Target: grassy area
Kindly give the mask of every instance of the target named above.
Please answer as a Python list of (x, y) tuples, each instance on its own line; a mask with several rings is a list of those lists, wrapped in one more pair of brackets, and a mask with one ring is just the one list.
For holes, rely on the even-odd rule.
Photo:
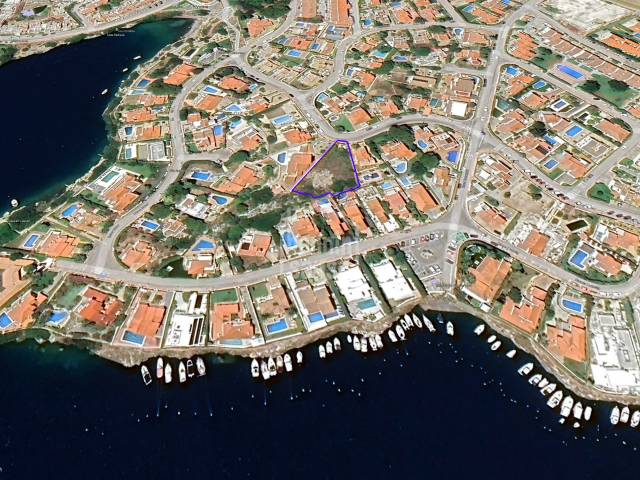
[(622, 108), (632, 99), (638, 95), (638, 91), (629, 87), (627, 90), (621, 91), (613, 89), (609, 84), (609, 78), (605, 76), (597, 74), (592, 74), (593, 79), (599, 83), (600, 87), (594, 94), (617, 107)]
[(257, 284), (250, 287), (250, 290), (253, 298), (255, 299), (267, 297), (269, 295), (269, 291), (266, 285), (266, 283), (262, 282), (264, 283)]
[(354, 131), (354, 129), (352, 125), (345, 115), (338, 120), (338, 121), (333, 124), (334, 128), (340, 132), (341, 128), (346, 132), (350, 132)]
[(357, 186), (354, 170), (347, 145), (343, 143), (335, 143), (306, 176), (302, 182), (296, 188), (297, 191), (306, 193), (316, 196), (324, 195), (328, 192), (335, 193), (351, 189)]
[(600, 183), (596, 183), (593, 187), (588, 190), (588, 196), (595, 199), (602, 201), (606, 203), (610, 203), (614, 199), (614, 195), (610, 188), (606, 184)]
[(225, 290), (217, 291), (212, 293), (212, 301), (214, 304), (221, 303), (234, 303), (238, 301), (238, 296), (235, 289), (229, 289)]
[(583, 380), (586, 381), (589, 379), (589, 366), (587, 362), (578, 362), (572, 359), (564, 358), (564, 364), (570, 371)]
[(147, 162), (120, 162), (118, 165), (123, 168), (132, 172), (140, 175), (145, 178), (151, 178), (157, 175), (158, 171), (159, 171), (161, 166)]
[(75, 307), (79, 300), (78, 296), (85, 286), (86, 285), (80, 284), (66, 284), (60, 289), (65, 291), (59, 296), (57, 296), (55, 300), (55, 304), (67, 310), (71, 310)]
[(550, 69), (554, 64), (558, 63), (563, 60), (563, 55), (555, 54), (547, 49), (542, 49), (538, 48), (536, 56), (531, 62), (545, 70)]
[(1, 45), (0, 46), (0, 65), (1, 65), (8, 62), (13, 59), (14, 56), (17, 51), (17, 50), (14, 46), (10, 45), (3, 44)]

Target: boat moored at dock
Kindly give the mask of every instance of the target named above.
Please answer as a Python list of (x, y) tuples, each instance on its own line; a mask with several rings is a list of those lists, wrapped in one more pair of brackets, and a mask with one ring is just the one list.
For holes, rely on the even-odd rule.
[(184, 383), (186, 381), (187, 377), (186, 369), (185, 365), (183, 361), (180, 361), (178, 366), (179, 380), (180, 383)]
[(422, 318), (422, 320), (425, 325), (429, 331), (431, 333), (435, 333), (436, 331), (435, 327), (431, 320), (425, 315), (423, 315)]
[(620, 419), (620, 410), (618, 406), (614, 406), (610, 414), (610, 421), (612, 425), (616, 425), (619, 423)]
[(285, 353), (284, 358), (284, 362), (285, 370), (286, 372), (290, 372), (293, 370), (292, 361), (291, 357), (289, 353)]
[(629, 420), (630, 414), (630, 410), (628, 406), (626, 406), (622, 408), (620, 415), (620, 420), (619, 418), (620, 423), (627, 423)]
[(149, 371), (148, 367), (146, 365), (142, 365), (141, 368), (141, 374), (143, 381), (146, 386), (150, 385), (152, 382), (152, 378)]
[(333, 340), (333, 346), (335, 351), (341, 351), (341, 343), (338, 337), (335, 337)]
[(506, 357), (512, 359), (514, 358), (516, 354), (516, 350), (515, 349), (511, 349), (513, 350), (509, 350), (506, 354)]
[(195, 374), (193, 361), (190, 359), (188, 359), (186, 363), (187, 374), (188, 378), (192, 378)]
[(631, 414), (630, 427), (635, 428), (640, 424), (640, 411), (637, 410), (633, 412), (632, 416)]
[(553, 393), (547, 402), (547, 404), (551, 409), (555, 408), (559, 405), (561, 401), (563, 396), (563, 391), (559, 390), (554, 393)]
[(477, 336), (481, 335), (484, 331), (485, 329), (485, 325), (483, 324), (479, 324), (479, 325), (475, 327), (474, 332)]
[(518, 373), (523, 376), (526, 375), (527, 375), (533, 370), (533, 366), (534, 366), (532, 362), (530, 362), (523, 365), (523, 366), (518, 369)]
[(326, 351), (324, 345), (320, 344), (318, 348), (319, 356), (322, 359), (326, 358)]
[(260, 375), (260, 366), (258, 360), (254, 358), (251, 363), (251, 373), (253, 378), (258, 378)]
[(400, 340), (404, 341), (406, 338), (405, 331), (401, 325), (397, 324), (396, 325), (395, 330), (397, 335)]
[(387, 333), (389, 338), (392, 343), (397, 343), (398, 340), (393, 330), (394, 329), (389, 329)]
[(446, 326), (446, 333), (450, 336), (454, 336), (455, 332), (454, 326), (452, 322), (451, 321), (447, 321)]
[(171, 365), (167, 362), (166, 366), (164, 368), (164, 376), (165, 384), (168, 384), (172, 382), (172, 369)]
[(164, 361), (162, 357), (158, 357), (156, 364), (156, 378), (158, 379), (162, 379), (164, 375)]
[(204, 376), (206, 373), (206, 368), (204, 360), (200, 357), (196, 357), (196, 368), (199, 376)]
[(325, 345), (325, 349), (327, 354), (332, 354), (333, 352), (333, 345), (331, 341), (329, 340), (328, 340)]
[(270, 374), (268, 365), (267, 361), (263, 360), (262, 360), (260, 365), (261, 369), (261, 373), (263, 380), (267, 380), (270, 378)]
[(354, 335), (353, 340), (353, 347), (355, 351), (360, 351), (361, 349), (360, 338), (359, 340), (358, 336)]
[(302, 351), (298, 350), (296, 354), (296, 360), (297, 364), (302, 364), (303, 360), (303, 355)]
[(496, 340), (491, 346), (490, 349), (493, 351), (495, 351), (499, 349), (501, 345), (501, 341), (500, 340)]

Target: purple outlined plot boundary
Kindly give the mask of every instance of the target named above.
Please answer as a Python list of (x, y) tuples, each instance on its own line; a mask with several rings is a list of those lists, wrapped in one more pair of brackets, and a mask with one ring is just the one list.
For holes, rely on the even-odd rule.
[[(359, 189), (361, 185), (349, 141), (345, 140), (335, 140), (333, 144), (328, 148), (318, 160), (313, 163), (296, 184), (292, 188), (291, 192), (314, 199), (320, 199), (329, 195), (335, 197)], [(329, 191), (319, 195), (315, 195), (297, 190), (298, 185), (302, 183), (310, 172), (311, 172), (338, 143), (346, 145), (356, 182), (356, 186), (339, 192), (333, 192)]]

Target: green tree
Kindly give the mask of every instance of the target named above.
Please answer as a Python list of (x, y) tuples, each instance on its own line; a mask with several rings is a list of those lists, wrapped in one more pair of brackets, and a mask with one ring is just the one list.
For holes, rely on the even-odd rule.
[(588, 80), (580, 87), (584, 90), (590, 93), (594, 93), (598, 91), (600, 89), (600, 85), (598, 81), (594, 80)]

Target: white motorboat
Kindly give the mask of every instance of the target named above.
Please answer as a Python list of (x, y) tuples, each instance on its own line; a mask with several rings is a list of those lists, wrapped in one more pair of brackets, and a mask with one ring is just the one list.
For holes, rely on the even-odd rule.
[(254, 358), (251, 363), (251, 373), (253, 378), (258, 378), (260, 375), (260, 368), (258, 360)]
[(495, 351), (499, 349), (501, 345), (501, 341), (500, 340), (496, 340), (491, 346), (490, 349), (493, 351)]
[(263, 360), (262, 360), (260, 365), (261, 369), (261, 373), (264, 380), (268, 380), (269, 379), (271, 375), (270, 374), (268, 365), (267, 361)]
[(301, 351), (297, 351), (296, 356), (296, 360), (298, 364), (302, 364), (303, 360), (303, 353)]
[(573, 408), (573, 415), (576, 420), (581, 420), (583, 412), (583, 407), (582, 403), (579, 401), (577, 402), (576, 402)]
[(637, 410), (633, 412), (633, 414), (631, 416), (630, 425), (632, 428), (636, 428), (640, 423), (640, 411)]
[(394, 329), (389, 329), (387, 333), (389, 338), (392, 343), (396, 343), (398, 340), (393, 330)]
[(359, 337), (356, 335), (354, 335), (353, 340), (353, 346), (354, 350), (359, 351), (361, 350), (361, 346)]
[(512, 359), (514, 358), (516, 354), (516, 350), (514, 349), (507, 351), (506, 355), (508, 358)]
[(404, 341), (406, 337), (405, 332), (401, 325), (397, 324), (395, 329), (397, 335), (400, 340)]
[(270, 377), (274, 377), (277, 373), (277, 368), (275, 360), (271, 357), (270, 356), (267, 362), (268, 368), (268, 369)]
[(370, 347), (372, 351), (377, 351), (377, 345), (374, 338), (372, 337), (368, 337), (369, 347)]
[(403, 318), (402, 317), (399, 321), (400, 324), (405, 331), (406, 331), (410, 328), (409, 327), (405, 319)]
[(532, 385), (538, 385), (542, 378), (542, 374), (538, 373), (530, 377), (531, 378), (527, 381)]
[(101, 93), (101, 95), (105, 95), (108, 91), (109, 90), (105, 88)]
[(332, 354), (333, 352), (333, 345), (331, 341), (329, 340), (328, 340), (325, 345), (325, 349), (327, 354)]
[(523, 376), (526, 375), (528, 375), (533, 369), (534, 364), (530, 362), (525, 364), (518, 369), (518, 373)]
[(367, 353), (368, 351), (368, 343), (366, 337), (363, 336), (360, 340), (361, 348), (361, 352), (363, 353)]
[(480, 335), (484, 332), (485, 328), (485, 326), (484, 324), (480, 324), (474, 329), (474, 333), (479, 336)]
[(166, 384), (168, 384), (172, 382), (172, 368), (168, 361), (164, 368), (164, 379)]
[(341, 343), (338, 337), (335, 337), (333, 340), (333, 346), (335, 351), (341, 351)]
[(195, 375), (194, 366), (193, 361), (190, 359), (188, 359), (186, 363), (187, 373), (188, 377), (191, 378)]
[(326, 358), (326, 351), (324, 345), (319, 345), (318, 349), (319, 353), (319, 357), (322, 359)]
[(162, 357), (158, 357), (156, 364), (156, 378), (158, 379), (162, 379), (164, 375), (164, 362)]
[(412, 316), (413, 322), (416, 326), (417, 327), (421, 329), (423, 328), (423, 324), (419, 317), (414, 313), (412, 313)]
[(178, 368), (179, 376), (179, 380), (180, 384), (185, 382), (187, 378), (185, 365), (182, 360), (181, 362), (180, 360)]
[(620, 422), (623, 423), (627, 423), (629, 420), (630, 414), (630, 410), (628, 406), (626, 406), (622, 408), (620, 416)]
[(133, 56), (133, 60), (138, 60), (142, 58), (140, 55), (138, 55), (134, 57)]
[(545, 378), (543, 377), (540, 381), (537, 386), (540, 390), (541, 389), (545, 387), (549, 384), (549, 381)]
[(404, 317), (405, 321), (409, 328), (415, 327), (414, 326), (413, 321), (410, 315), (408, 313), (404, 315)]
[(126, 67), (122, 69), (122, 73), (124, 73), (128, 71), (128, 68)]
[(496, 335), (492, 335), (494, 334), (490, 335), (487, 339), (487, 343), (492, 343), (497, 339)]
[(559, 405), (561, 400), (562, 400), (563, 395), (563, 391), (559, 390), (555, 392), (551, 396), (547, 402), (547, 405), (551, 408), (555, 408)]
[(376, 334), (375, 337), (375, 341), (378, 348), (378, 349), (382, 349), (383, 348), (383, 344), (381, 336), (378, 334)]
[(454, 330), (454, 326), (452, 322), (451, 321), (447, 321), (446, 326), (446, 333), (450, 336), (454, 336), (455, 331)]
[(350, 334), (348, 334), (347, 337), (347, 342), (351, 344), (352, 342), (352, 338)]
[(284, 369), (284, 361), (282, 355), (278, 355), (276, 358), (276, 368), (278, 373), (282, 372)]
[(617, 425), (620, 419), (620, 410), (618, 406), (617, 405), (613, 407), (613, 408), (610, 415), (610, 421), (612, 425)]
[(206, 368), (204, 360), (200, 357), (196, 357), (196, 368), (199, 376), (204, 376), (206, 373)]
[(284, 363), (286, 372), (291, 372), (293, 369), (291, 356), (289, 353), (285, 353), (284, 358)]
[(574, 399), (569, 395), (563, 399), (561, 406), (560, 415), (563, 417), (567, 418), (570, 414), (574, 403)]
[(152, 378), (150, 374), (149, 370), (146, 365), (142, 365), (141, 368), (141, 374), (143, 381), (146, 386), (150, 385), (152, 382)]
[(589, 421), (591, 419), (592, 411), (592, 407), (590, 406), (586, 406), (584, 410), (584, 419), (585, 421)]
[(429, 331), (431, 333), (435, 333), (436, 331), (435, 327), (431, 320), (425, 315), (423, 313), (422, 318), (422, 320), (425, 325)]
[(554, 392), (556, 388), (556, 384), (554, 383), (550, 383), (550, 384), (540, 390), (540, 391), (543, 396), (545, 396)]

